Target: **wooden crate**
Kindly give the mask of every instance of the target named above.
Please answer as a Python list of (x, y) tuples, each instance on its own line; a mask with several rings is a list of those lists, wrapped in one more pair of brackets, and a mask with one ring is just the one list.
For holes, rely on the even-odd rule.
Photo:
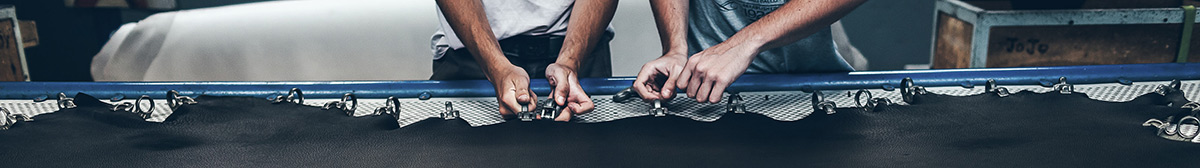
[[(1003, 0), (967, 1), (953, 0), (940, 0), (936, 2), (935, 25), (931, 62), (934, 69), (956, 68), (1011, 67), (1083, 65), (1154, 63), (1176, 62), (1181, 53), (1179, 47), (1183, 34), (1184, 9), (1177, 7), (1145, 8), (1118, 8), (1109, 3), (1085, 3), (1082, 7), (1090, 9), (1060, 10), (1011, 10), (1011, 2)], [(1183, 56), (1189, 62), (1200, 62), (1200, 38), (1190, 38), (1189, 52)], [(1190, 2), (1174, 1), (1144, 3), (1134, 7), (1172, 6)], [(1195, 28), (1192, 34), (1200, 34), (1200, 28)]]
[(10, 5), (0, 5), (0, 81), (28, 81), (28, 70), (25, 57), (24, 48), (34, 46), (38, 44), (37, 34), (34, 21), (18, 21), (16, 15), (15, 8)]

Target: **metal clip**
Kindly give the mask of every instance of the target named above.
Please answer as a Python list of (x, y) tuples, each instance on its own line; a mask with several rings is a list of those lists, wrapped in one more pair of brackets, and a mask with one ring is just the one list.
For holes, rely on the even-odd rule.
[(167, 92), (167, 95), (166, 100), (168, 104), (173, 111), (178, 109), (180, 106), (185, 105), (190, 105), (198, 103), (193, 98), (186, 96), (179, 96), (179, 92), (175, 90), (171, 90)]
[(26, 122), (28, 121), (32, 121), (31, 117), (27, 116), (23, 114), (12, 114), (12, 112), (7, 109), (3, 107), (0, 107), (0, 121), (0, 130), (6, 130), (17, 123), (18, 121), (22, 121)]
[(825, 111), (827, 115), (828, 114), (831, 115), (836, 113), (835, 108), (836, 108), (836, 104), (834, 102), (826, 100), (823, 93), (819, 91), (813, 91), (812, 96), (812, 100), (811, 102), (813, 107), (815, 111)]
[(924, 87), (920, 86), (914, 84), (913, 79), (907, 77), (902, 80), (900, 89), (902, 96), (903, 101), (911, 104), (915, 104), (919, 102), (918, 98), (914, 95), (922, 95), (927, 93)]
[(357, 107), (357, 99), (355, 95), (351, 93), (345, 93), (340, 101), (334, 101), (328, 102), (321, 108), (324, 110), (332, 109), (334, 108), (343, 110), (349, 116), (354, 116), (355, 111)]
[(1157, 93), (1161, 95), (1166, 96), (1169, 94), (1174, 93), (1181, 92), (1181, 81), (1177, 79), (1173, 80), (1168, 84), (1166, 85), (1162, 85), (1158, 86), (1155, 90), (1155, 93)]
[(452, 120), (456, 119), (460, 117), (460, 111), (454, 109), (452, 103), (452, 102), (447, 101), (445, 104), (445, 111), (440, 114), (441, 118), (445, 120)]
[(1070, 94), (1074, 93), (1074, 86), (1070, 84), (1067, 83), (1067, 81), (1066, 77), (1060, 77), (1058, 83), (1053, 86), (1054, 90), (1057, 91), (1062, 94)]
[(77, 107), (77, 106), (74, 102), (73, 103), (74, 99), (66, 96), (65, 93), (60, 92), (58, 95), (57, 102), (60, 109), (72, 109)]
[(1007, 88), (1003, 87), (999, 87), (997, 86), (997, 82), (993, 79), (988, 79), (985, 85), (985, 92), (988, 93), (994, 93), (998, 95), (1000, 97), (1005, 97), (1011, 95), (1011, 94)]
[(665, 113), (669, 110), (667, 108), (663, 106), (663, 100), (655, 100), (653, 103), (653, 108), (649, 111), (651, 116), (658, 117), (662, 117), (667, 115), (667, 113)]
[[(148, 119), (151, 118), (155, 109), (155, 105), (154, 101), (150, 96), (146, 95), (141, 95), (134, 103), (126, 102), (116, 105), (110, 110), (113, 111), (131, 112), (138, 115), (144, 119)], [(149, 105), (149, 110), (142, 110), (141, 105), (143, 100), (148, 101)]]
[(640, 95), (635, 92), (632, 87), (629, 87), (618, 92), (612, 96), (612, 101), (618, 103), (624, 103), (629, 101), (633, 99), (634, 98), (640, 98)]
[(301, 90), (297, 88), (292, 88), (288, 93), (286, 96), (281, 95), (274, 98), (272, 102), (274, 103), (291, 102), (297, 104), (303, 104), (304, 99), (303, 94)]
[(392, 97), (388, 97), (385, 103), (385, 105), (386, 106), (377, 108), (372, 115), (376, 116), (383, 115), (389, 115), (398, 120), (399, 120), (399, 114), (401, 110), (399, 100), (393, 96)]
[(728, 113), (742, 114), (746, 112), (745, 107), (745, 105), (741, 102), (745, 100), (737, 93), (731, 93), (727, 100), (726, 109)]
[(563, 107), (559, 106), (554, 100), (553, 95), (551, 95), (551, 97), (546, 101), (542, 103), (539, 109), (536, 110), (540, 112), (538, 118), (545, 120), (552, 120), (556, 118), (557, 118), (558, 114), (563, 110)]
[(1191, 116), (1200, 116), (1200, 103), (1196, 102), (1190, 102), (1181, 106), (1181, 108), (1190, 109), (1191, 111)]
[[(879, 111), (882, 107), (893, 104), (890, 100), (885, 98), (873, 98), (872, 94), (867, 90), (861, 89), (856, 92), (854, 96), (856, 105), (861, 108), (866, 112), (872, 112)], [(866, 97), (865, 104), (864, 105), (862, 97), (865, 93)]]
[(1185, 116), (1178, 121), (1173, 123), (1174, 119), (1174, 116), (1169, 116), (1165, 121), (1156, 119), (1150, 119), (1143, 123), (1142, 126), (1147, 126), (1159, 128), (1157, 132), (1158, 136), (1174, 140), (1196, 143), (1200, 143), (1200, 138), (1197, 138), (1197, 135), (1200, 135), (1200, 119), (1198, 119), (1194, 116)]

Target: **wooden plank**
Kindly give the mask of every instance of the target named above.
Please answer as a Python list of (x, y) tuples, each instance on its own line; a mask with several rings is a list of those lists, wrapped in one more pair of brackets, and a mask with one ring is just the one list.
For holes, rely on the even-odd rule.
[(38, 35), (35, 21), (27, 20), (19, 20), (19, 28), (21, 32), (21, 36), (23, 41), (24, 48), (28, 48), (30, 47), (37, 46), (39, 43)]
[(1074, 65), (1132, 64), (1141, 63), (1166, 63), (1173, 62), (1177, 53), (1181, 26), (1177, 24), (1147, 24), (1143, 25), (1099, 25), (1077, 26), (1021, 26), (993, 27), (988, 46), (987, 67), (1065, 66)]
[(973, 25), (953, 17), (947, 14), (939, 12), (938, 16), (934, 58), (932, 63), (931, 68), (936, 69), (961, 68), (970, 68), (971, 47), (972, 33), (974, 29)]
[(17, 47), (17, 43), (15, 31), (13, 29), (13, 23), (12, 19), (0, 19), (0, 81), (24, 81), (25, 78), (21, 64), (19, 52), (20, 48)]

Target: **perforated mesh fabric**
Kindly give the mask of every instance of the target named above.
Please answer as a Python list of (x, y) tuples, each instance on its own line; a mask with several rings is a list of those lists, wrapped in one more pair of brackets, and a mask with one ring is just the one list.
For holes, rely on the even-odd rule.
[[(504, 118), (497, 113), (496, 99), (492, 98), (434, 98), (429, 100), (401, 99), (401, 109), (399, 123), (403, 126), (432, 118), (440, 118), (440, 114), (446, 110), (445, 102), (451, 102), (454, 109), (460, 111), (459, 118), (475, 126), (491, 125), (505, 122)], [(748, 113), (760, 114), (779, 121), (797, 121), (809, 116), (813, 113), (811, 93), (796, 91), (781, 91), (779, 92), (752, 92), (740, 93)], [(592, 95), (597, 108), (591, 113), (575, 116), (572, 122), (587, 123), (596, 123), (649, 115), (650, 104), (638, 100), (622, 103), (616, 103), (611, 100), (611, 95)], [(1092, 99), (1111, 102), (1127, 102), (1142, 94), (1154, 92), (1157, 87), (1171, 82), (1165, 81), (1159, 82), (1141, 82), (1130, 85), (1115, 84), (1097, 84), (1075, 85), (1075, 92), (1085, 93)], [(727, 94), (720, 104), (698, 103), (681, 94), (669, 103), (664, 104), (670, 116), (677, 116), (699, 121), (710, 122), (719, 119), (726, 111)], [(58, 111), (56, 101), (34, 102), (30, 100), (0, 100), (0, 106), (7, 108), (12, 112), (31, 116)], [(834, 102), (837, 107), (842, 108), (858, 107), (853, 97), (857, 90), (832, 90), (823, 92), (827, 100)], [(955, 87), (929, 87), (925, 89), (930, 93), (956, 96), (965, 96), (983, 94), (985, 89), (981, 86), (971, 88)], [(373, 114), (375, 109), (385, 106), (385, 99), (359, 99), (354, 113), (355, 117)], [(881, 89), (867, 89), (875, 98), (885, 98), (898, 105), (907, 105), (898, 90), (888, 91)], [(161, 122), (173, 112), (164, 100), (156, 100), (155, 110), (149, 121)], [(1182, 81), (1181, 88), (1187, 97), (1193, 99), (1200, 96), (1200, 80)], [(1017, 86), (1003, 86), (1011, 92), (1029, 91), (1039, 93), (1053, 92), (1054, 88), (1037, 85), (1021, 85)], [(331, 101), (340, 101), (340, 99), (306, 99), (304, 105), (320, 107)], [(137, 99), (125, 99), (117, 102), (103, 101), (114, 105), (124, 102), (133, 102)]]

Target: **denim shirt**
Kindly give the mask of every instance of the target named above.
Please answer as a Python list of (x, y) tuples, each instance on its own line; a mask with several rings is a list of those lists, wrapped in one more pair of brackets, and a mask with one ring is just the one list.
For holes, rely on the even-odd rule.
[[(787, 0), (691, 0), (688, 22), (689, 26), (688, 41), (689, 55), (694, 54), (726, 40), (742, 29), (783, 5)], [(803, 39), (781, 47), (764, 51), (758, 54), (745, 72), (750, 73), (802, 73), (825, 72), (844, 72), (853, 71), (852, 67), (844, 60), (838, 52), (830, 30), (826, 28)]]

